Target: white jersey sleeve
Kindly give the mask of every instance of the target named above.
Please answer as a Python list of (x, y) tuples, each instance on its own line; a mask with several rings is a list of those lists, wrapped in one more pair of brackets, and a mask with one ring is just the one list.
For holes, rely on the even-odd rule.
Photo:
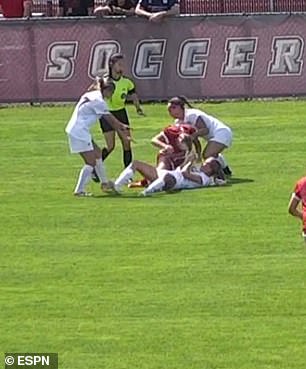
[(105, 101), (100, 99), (95, 99), (94, 101), (93, 99), (91, 106), (94, 110), (97, 115), (100, 116), (108, 114), (110, 114), (108, 107)]

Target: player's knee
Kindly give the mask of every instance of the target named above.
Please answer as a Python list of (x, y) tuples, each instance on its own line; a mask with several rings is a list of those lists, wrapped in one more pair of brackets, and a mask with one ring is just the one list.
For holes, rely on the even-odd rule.
[(139, 163), (141, 163), (137, 160), (133, 160), (131, 164), (131, 166), (133, 170), (137, 170), (138, 166), (139, 168)]
[(165, 191), (172, 189), (176, 184), (176, 178), (169, 174), (166, 174), (164, 178), (165, 185), (164, 188)]
[(97, 147), (96, 149), (95, 147), (95, 155), (96, 159), (98, 159), (102, 158), (102, 150), (101, 149)]
[(115, 146), (115, 143), (111, 143), (113, 144), (107, 144), (107, 149), (108, 153), (110, 153), (114, 150)]

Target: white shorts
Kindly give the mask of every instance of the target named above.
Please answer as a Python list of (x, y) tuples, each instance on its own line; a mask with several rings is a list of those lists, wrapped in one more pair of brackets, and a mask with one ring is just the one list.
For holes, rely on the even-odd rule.
[(68, 134), (68, 141), (71, 153), (80, 153), (94, 150), (91, 138), (86, 140), (81, 140), (72, 136)]
[(209, 139), (209, 141), (214, 141), (222, 144), (226, 146), (226, 147), (230, 147), (232, 143), (232, 131), (228, 128), (221, 128), (216, 131), (214, 136)]

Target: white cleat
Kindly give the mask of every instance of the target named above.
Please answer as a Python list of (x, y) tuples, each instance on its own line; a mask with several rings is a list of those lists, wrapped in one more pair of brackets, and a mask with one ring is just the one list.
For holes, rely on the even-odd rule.
[(149, 193), (144, 190), (145, 191), (141, 191), (138, 196), (141, 197), (148, 197), (152, 196), (152, 193)]
[(117, 194), (122, 194), (122, 191), (121, 186), (116, 185), (114, 182), (110, 181), (109, 182), (109, 183), (111, 190)]

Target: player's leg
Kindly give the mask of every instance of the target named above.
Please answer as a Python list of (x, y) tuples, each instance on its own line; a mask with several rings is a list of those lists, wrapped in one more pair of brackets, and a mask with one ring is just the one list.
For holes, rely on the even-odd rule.
[(83, 159), (85, 163), (81, 170), (79, 174), (78, 180), (74, 191), (74, 195), (79, 196), (86, 196), (91, 195), (85, 191), (85, 188), (89, 181), (90, 181), (92, 173), (96, 164), (96, 155), (94, 150), (89, 150), (91, 151), (84, 152), (80, 152), (80, 154)]
[(176, 178), (169, 172), (162, 176), (160, 176), (156, 179), (141, 193), (143, 196), (147, 196), (153, 194), (153, 193), (162, 191), (167, 190), (165, 191), (170, 190), (174, 188), (176, 184)]
[(134, 160), (128, 167), (124, 169), (117, 179), (116, 179), (114, 183), (114, 187), (117, 192), (120, 192), (123, 185), (127, 184), (133, 177), (136, 172), (137, 171), (150, 181), (154, 181), (157, 177), (157, 171), (155, 167), (142, 161)]
[[(123, 161), (124, 167), (127, 167), (132, 161), (132, 152), (131, 145), (130, 141), (123, 140), (119, 132), (118, 131), (118, 135), (121, 141), (123, 152)], [(125, 108), (117, 111), (112, 112), (115, 117), (121, 122), (128, 126), (130, 125), (129, 120), (126, 109)], [(128, 136), (130, 136), (130, 132), (127, 132)]]
[[(120, 139), (122, 145), (123, 153), (123, 162), (125, 167), (127, 167), (132, 161), (132, 152), (131, 145), (130, 141), (124, 140), (123, 139), (121, 136), (120, 132), (118, 132), (118, 135)], [(128, 130), (127, 133), (128, 136), (130, 136), (130, 130)]]
[[(101, 152), (102, 160), (103, 161), (107, 158), (110, 153), (114, 150), (115, 146), (115, 133), (114, 129), (110, 125), (102, 116), (100, 119), (100, 126), (103, 133), (104, 139), (105, 139), (106, 147), (103, 148)], [(92, 173), (92, 180), (98, 183), (100, 182), (100, 179), (97, 173), (95, 168)]]
[(102, 160), (104, 161), (110, 153), (114, 150), (115, 146), (115, 132), (112, 126), (102, 117), (100, 119), (100, 126), (103, 133), (106, 145), (107, 146), (102, 149)]
[(76, 153), (80, 154), (83, 159), (85, 164), (81, 169), (79, 175), (76, 187), (75, 186), (74, 194), (80, 196), (86, 196), (85, 187), (90, 179), (92, 172), (96, 162), (96, 156), (93, 145), (91, 137), (89, 135), (83, 139), (78, 139), (68, 134), (68, 140), (71, 153)]
[(229, 176), (232, 175), (231, 169), (229, 167), (224, 157), (221, 153), (223, 150), (227, 148), (227, 146), (222, 143), (211, 140), (209, 140), (202, 154), (204, 160), (210, 157), (217, 157), (221, 165), (222, 169), (224, 173), (225, 174)]
[[(156, 169), (159, 170), (168, 170), (172, 169), (172, 166), (169, 160), (166, 156), (166, 155), (158, 153), (157, 155), (156, 162)], [(131, 182), (128, 186), (129, 188), (146, 187), (150, 184), (149, 183), (148, 179), (144, 177), (144, 178), (140, 180), (135, 182)]]
[(98, 179), (101, 184), (101, 188), (104, 190), (107, 189), (107, 183), (108, 183), (105, 166), (103, 161), (102, 158), (102, 154), (101, 150), (97, 144), (93, 141), (92, 141), (94, 149), (96, 159), (96, 163), (94, 169), (96, 175)]

